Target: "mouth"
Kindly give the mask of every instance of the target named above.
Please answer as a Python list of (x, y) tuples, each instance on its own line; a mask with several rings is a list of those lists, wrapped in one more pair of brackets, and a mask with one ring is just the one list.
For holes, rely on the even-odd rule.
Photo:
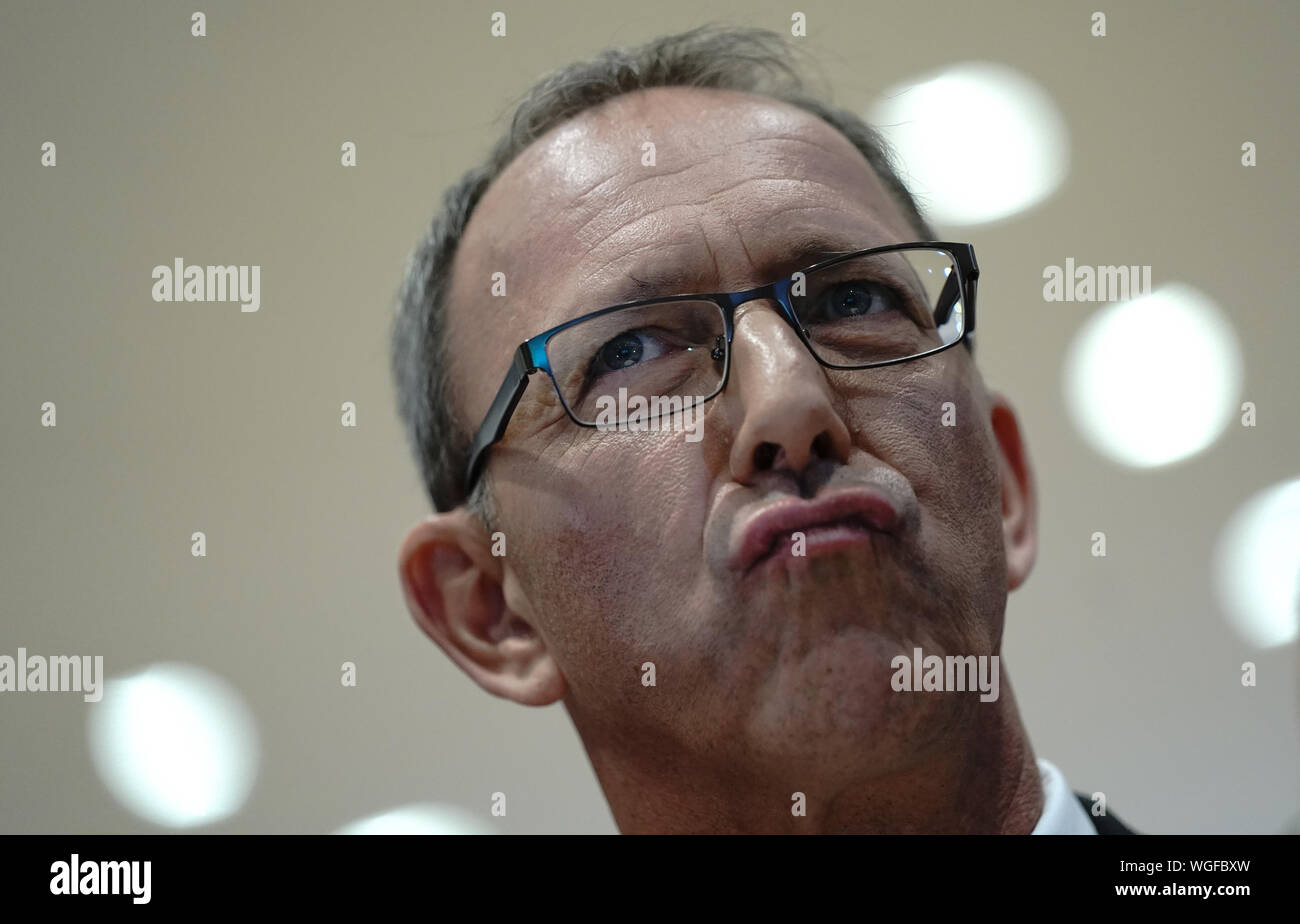
[(870, 543), (875, 536), (896, 533), (900, 520), (897, 508), (885, 495), (874, 489), (862, 487), (842, 491), (811, 501), (795, 498), (787, 498), (767, 504), (748, 517), (738, 521), (733, 533), (731, 566), (746, 576), (764, 563), (772, 560), (819, 556)]

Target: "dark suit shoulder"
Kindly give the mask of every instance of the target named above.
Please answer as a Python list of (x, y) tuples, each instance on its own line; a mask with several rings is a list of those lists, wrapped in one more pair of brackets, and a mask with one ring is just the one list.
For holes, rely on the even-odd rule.
[(1089, 797), (1076, 792), (1075, 794), (1097, 831), (1098, 835), (1137, 835), (1137, 833), (1123, 824), (1118, 817), (1111, 813), (1098, 816), (1092, 814), (1092, 801)]

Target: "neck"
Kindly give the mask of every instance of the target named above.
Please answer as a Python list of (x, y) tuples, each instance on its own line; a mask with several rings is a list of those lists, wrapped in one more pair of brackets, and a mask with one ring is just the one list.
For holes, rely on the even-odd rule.
[[(906, 766), (882, 770), (867, 768), (824, 766), (785, 773), (778, 767), (756, 768), (741, 756), (720, 762), (712, 746), (707, 754), (694, 753), (674, 741), (643, 735), (596, 736), (585, 732), (581, 718), (570, 709), (621, 833), (688, 833), (1029, 834), (1035, 826), (1044, 806), (1036, 760), (1004, 673), (1000, 699), (976, 710), (974, 721), (958, 723), (956, 730), (908, 761)], [(803, 794), (801, 815), (795, 792)]]

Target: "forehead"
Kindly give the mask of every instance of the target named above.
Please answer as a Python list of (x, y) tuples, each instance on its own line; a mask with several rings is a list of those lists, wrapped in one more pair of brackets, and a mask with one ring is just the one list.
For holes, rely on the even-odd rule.
[[(614, 98), (552, 129), (523, 151), (490, 186), (472, 216), (455, 260), (448, 324), (453, 370), (474, 425), (486, 408), (512, 349), (522, 340), (578, 314), (614, 303), (618, 281), (641, 270), (657, 276), (667, 269), (696, 280), (698, 291), (745, 287), (769, 281), (776, 261), (789, 252), (790, 241), (815, 237), (844, 242), (838, 249), (862, 248), (914, 238), (916, 233), (863, 156), (846, 137), (815, 115), (790, 104), (737, 91), (673, 87), (640, 91)], [(505, 274), (507, 298), (490, 296), (494, 272)]]

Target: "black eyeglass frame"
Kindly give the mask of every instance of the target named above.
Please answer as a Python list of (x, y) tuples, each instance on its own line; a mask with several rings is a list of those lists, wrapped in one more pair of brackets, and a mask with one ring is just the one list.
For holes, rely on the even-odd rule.
[[(487, 450), (502, 438), (510, 419), (534, 372), (545, 371), (569, 419), (580, 427), (595, 428), (598, 424), (583, 422), (574, 415), (555, 380), (547, 352), (548, 341), (564, 330), (604, 314), (661, 303), (710, 301), (722, 310), (725, 333), (724, 367), (718, 388), (696, 404), (711, 400), (725, 389), (729, 375), (735, 309), (756, 299), (771, 299), (779, 304), (782, 316), (820, 365), (835, 369), (860, 369), (889, 366), (930, 356), (964, 342), (973, 350), (976, 319), (975, 296), (979, 270), (973, 247), (970, 243), (929, 241), (902, 243), (839, 254), (769, 284), (738, 292), (693, 294), (652, 297), (600, 309), (572, 319), (527, 339), (514, 352), (510, 367), (470, 446), (464, 485), (465, 496), (470, 497), (485, 464)], [(952, 307), (958, 295), (964, 307), (963, 334), (950, 343), (906, 357), (848, 365), (825, 362), (810, 342), (807, 330), (800, 325), (789, 295), (795, 276), (808, 274), (845, 261), (888, 252), (931, 249), (944, 251), (954, 259), (956, 292), (949, 294), (955, 279), (950, 276), (938, 303)]]

